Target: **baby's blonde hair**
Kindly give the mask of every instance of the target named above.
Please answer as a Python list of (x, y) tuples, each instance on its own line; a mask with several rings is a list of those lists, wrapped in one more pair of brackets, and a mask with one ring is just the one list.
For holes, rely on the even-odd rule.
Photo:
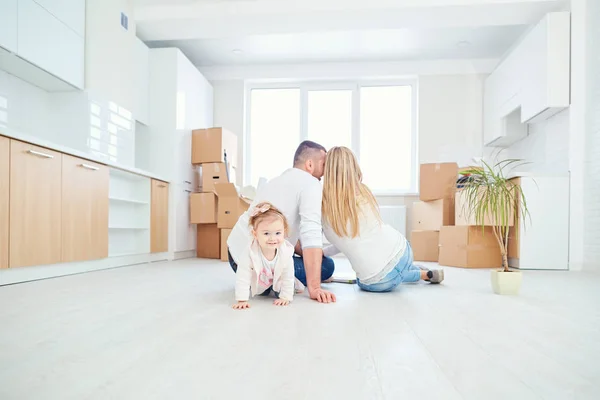
[(322, 217), (331, 227), (338, 236), (354, 238), (360, 234), (359, 219), (360, 206), (366, 203), (372, 209), (377, 219), (381, 221), (378, 205), (374, 196), (368, 187), (362, 183), (362, 172), (354, 154), (351, 150), (345, 147), (333, 147), (327, 154), (324, 175), (322, 210)]
[(287, 237), (288, 229), (288, 223), (286, 218), (282, 212), (270, 203), (266, 202), (261, 202), (255, 206), (250, 216), (249, 220), (249, 224), (255, 231), (260, 223), (261, 222), (268, 219), (279, 218), (282, 220), (284, 227), (284, 233)]

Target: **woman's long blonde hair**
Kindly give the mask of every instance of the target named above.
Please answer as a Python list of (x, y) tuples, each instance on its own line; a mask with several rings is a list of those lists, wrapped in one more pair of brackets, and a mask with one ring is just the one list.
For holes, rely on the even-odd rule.
[(334, 147), (328, 151), (325, 166), (323, 191), (322, 214), (324, 221), (329, 224), (336, 234), (341, 237), (357, 237), (360, 233), (359, 220), (360, 206), (365, 204), (371, 207), (376, 217), (380, 220), (379, 208), (375, 197), (366, 185), (362, 183), (362, 173), (355, 156), (351, 150), (345, 147)]

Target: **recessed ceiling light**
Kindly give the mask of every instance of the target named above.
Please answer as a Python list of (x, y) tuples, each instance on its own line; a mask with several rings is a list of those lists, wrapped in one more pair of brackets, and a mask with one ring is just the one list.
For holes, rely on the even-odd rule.
[(457, 47), (460, 48), (465, 48), (470, 46), (471, 44), (471, 42), (467, 41), (460, 41), (457, 43)]
[(233, 48), (232, 53), (236, 55), (240, 55), (243, 54), (243, 50), (239, 49), (234, 49)]

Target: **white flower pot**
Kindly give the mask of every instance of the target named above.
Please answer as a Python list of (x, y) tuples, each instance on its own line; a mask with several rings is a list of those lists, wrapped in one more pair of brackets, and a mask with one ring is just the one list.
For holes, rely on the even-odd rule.
[(502, 295), (516, 295), (519, 293), (522, 281), (522, 273), (519, 271), (514, 271), (506, 272), (502, 270), (491, 270), (491, 283), (494, 293)]

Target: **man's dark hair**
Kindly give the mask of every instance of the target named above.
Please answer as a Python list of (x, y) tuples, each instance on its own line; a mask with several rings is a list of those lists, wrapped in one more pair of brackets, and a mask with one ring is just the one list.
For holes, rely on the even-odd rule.
[(321, 145), (313, 141), (305, 140), (299, 145), (295, 153), (294, 158), (294, 167), (305, 162), (305, 161), (313, 156), (317, 152), (321, 151), (326, 152), (326, 149)]

